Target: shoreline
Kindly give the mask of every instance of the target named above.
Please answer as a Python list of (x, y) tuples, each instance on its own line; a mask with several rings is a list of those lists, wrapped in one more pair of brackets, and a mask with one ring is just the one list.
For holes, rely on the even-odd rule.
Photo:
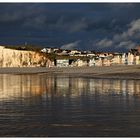
[(92, 67), (64, 67), (66, 68), (54, 67), (50, 68), (44, 67), (24, 67), (20, 68), (18, 67), (14, 67), (0, 68), (0, 74), (8, 74), (19, 75), (36, 74), (48, 74), (65, 75), (69, 76), (93, 78), (111, 79), (135, 79), (140, 80), (140, 65), (130, 65), (125, 66), (121, 65), (119, 66), (110, 66)]

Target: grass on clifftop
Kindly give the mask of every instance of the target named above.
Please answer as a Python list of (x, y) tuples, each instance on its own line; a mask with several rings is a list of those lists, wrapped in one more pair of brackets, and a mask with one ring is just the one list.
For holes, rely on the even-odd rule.
[(22, 50), (29, 51), (33, 51), (40, 52), (41, 48), (39, 46), (31, 45), (8, 45), (6, 46), (5, 47), (5, 48), (17, 50)]

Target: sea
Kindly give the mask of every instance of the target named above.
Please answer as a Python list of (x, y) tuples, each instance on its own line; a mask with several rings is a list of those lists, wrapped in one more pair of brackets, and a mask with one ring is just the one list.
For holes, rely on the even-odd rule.
[(140, 80), (110, 79), (97, 79), (86, 77), (77, 77), (68, 75), (50, 74), (10, 75), (12, 74), (2, 74), (0, 77), (0, 137), (139, 137), (140, 135)]

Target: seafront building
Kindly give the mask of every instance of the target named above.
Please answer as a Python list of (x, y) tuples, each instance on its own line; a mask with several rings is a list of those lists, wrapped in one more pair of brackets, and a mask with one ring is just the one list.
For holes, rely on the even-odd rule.
[[(126, 53), (105, 53), (90, 51), (85, 51), (71, 50), (57, 50), (56, 54), (60, 56), (67, 56), (67, 58), (60, 59), (56, 59), (55, 67), (78, 67), (87, 66), (91, 67), (98, 66), (105, 66), (122, 65), (139, 65), (140, 63), (140, 47), (135, 48), (137, 49), (132, 49), (130, 50)], [(72, 60), (72, 56), (78, 57), (82, 57), (80, 58), (75, 59), (77, 60)], [(86, 61), (85, 59), (83, 60), (82, 58), (86, 58)]]

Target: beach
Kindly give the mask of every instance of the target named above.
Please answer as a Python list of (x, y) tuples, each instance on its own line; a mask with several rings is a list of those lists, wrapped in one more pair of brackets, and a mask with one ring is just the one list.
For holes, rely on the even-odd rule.
[(18, 68), (20, 67), (4, 68), (0, 68), (0, 74), (50, 74), (48, 75), (53, 74), (66, 75), (78, 77), (88, 77), (99, 78), (124, 79), (140, 79), (140, 65), (130, 65), (125, 66), (122, 65), (118, 66), (111, 66), (93, 67), (62, 67), (64, 68), (56, 67), (49, 68), (45, 67), (26, 67)]

